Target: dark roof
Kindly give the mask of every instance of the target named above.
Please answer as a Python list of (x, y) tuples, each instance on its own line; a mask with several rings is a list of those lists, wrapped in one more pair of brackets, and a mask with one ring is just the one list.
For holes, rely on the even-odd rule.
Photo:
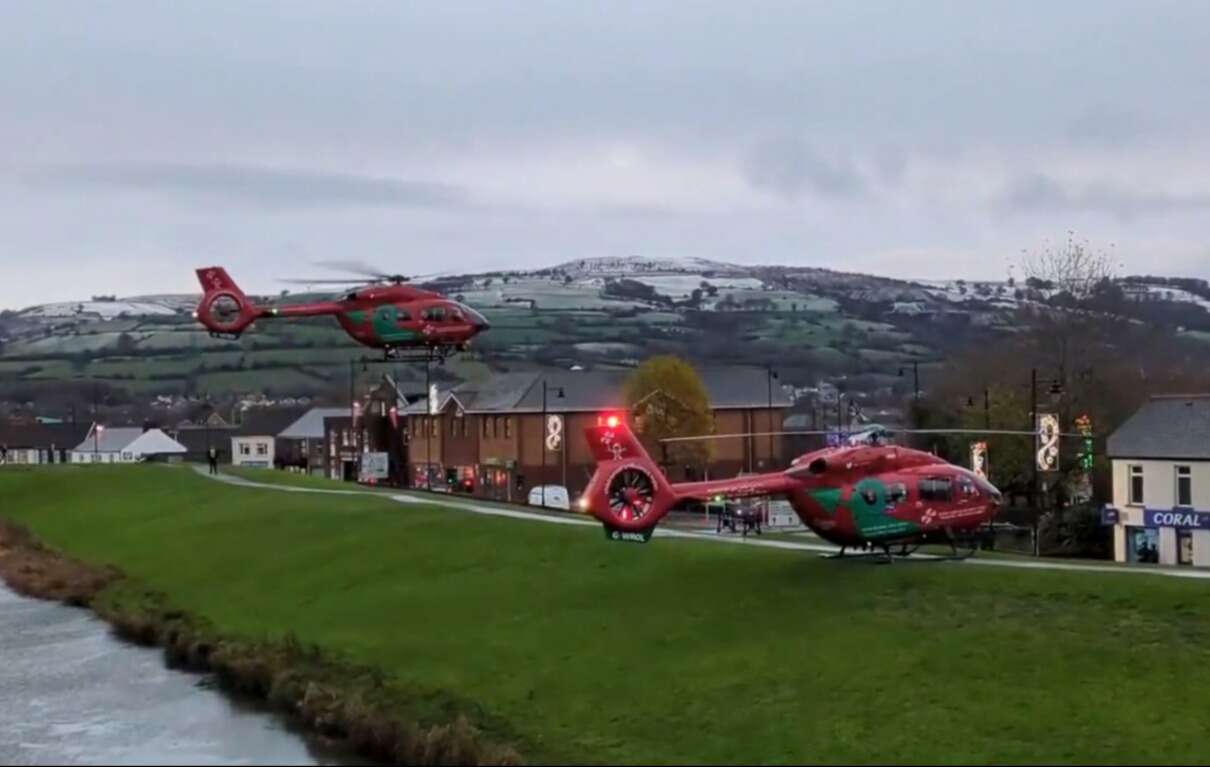
[(187, 426), (168, 432), (191, 453), (205, 453), (210, 445), (222, 452), (228, 452), (230, 448), (230, 438), (235, 432), (235, 428), (227, 426), (222, 427), (212, 426), (207, 429), (205, 426)]
[(1153, 397), (1137, 411), (1107, 439), (1107, 452), (1110, 457), (1125, 458), (1186, 459), (1210, 459), (1210, 394), (1196, 395), (1169, 395)]
[[(439, 396), (442, 406), (450, 395), (468, 412), (540, 412), (542, 408), (543, 384), (545, 379), (547, 406), (551, 411), (596, 411), (622, 408), (624, 404), (622, 391), (630, 370), (595, 370), (591, 371), (551, 371), (543, 373), (512, 373), (498, 374), (481, 383), (470, 382), (440, 390)], [(765, 369), (745, 367), (698, 368), (714, 409), (768, 408), (771, 393), (773, 407), (787, 408), (791, 403), (775, 378), (770, 391), (770, 380)], [(407, 408), (405, 412), (423, 413), (427, 404), (422, 398)]]
[(275, 437), (296, 421), (306, 412), (309, 408), (250, 408), (244, 414), (242, 423), (237, 427), (234, 434), (238, 436), (271, 436)]
[(25, 423), (16, 424), (0, 420), (0, 444), (13, 449), (47, 449), (52, 448), (70, 450), (81, 442), (88, 433), (91, 423), (63, 424)]

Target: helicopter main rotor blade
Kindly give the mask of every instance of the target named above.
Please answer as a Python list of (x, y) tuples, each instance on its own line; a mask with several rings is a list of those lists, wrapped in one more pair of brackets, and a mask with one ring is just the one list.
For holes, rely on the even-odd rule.
[(445, 272), (429, 273), (430, 274), (414, 275), (409, 277), (407, 281), (414, 282), (418, 282), (429, 281), (438, 278), (458, 274), (454, 271), (443, 271)]
[[(750, 432), (664, 438), (658, 441), (665, 443), (775, 436), (835, 435), (838, 430), (794, 430), (790, 431)], [(879, 431), (891, 434), (933, 434), (937, 435), (950, 434), (995, 435), (1016, 436), (1038, 436), (1038, 432), (1023, 430), (944, 429), (910, 429), (886, 428)], [(842, 434), (849, 436), (869, 432), (873, 429), (840, 430)], [(1064, 437), (1082, 437), (1086, 435), (1062, 432), (1057, 436)]]
[(350, 259), (348, 260), (327, 260), (313, 261), (313, 265), (334, 270), (347, 272), (377, 279), (386, 279), (391, 275), (366, 262)]
[(347, 285), (360, 285), (365, 284), (365, 280), (347, 279), (314, 279), (292, 278), (278, 278), (278, 282), (293, 284), (313, 285), (324, 284)]

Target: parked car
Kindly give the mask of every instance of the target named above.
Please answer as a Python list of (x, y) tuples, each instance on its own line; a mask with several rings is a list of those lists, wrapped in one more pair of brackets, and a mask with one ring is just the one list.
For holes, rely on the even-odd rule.
[(541, 506), (565, 510), (571, 510), (570, 496), (566, 487), (553, 485), (537, 486), (531, 489), (528, 498), (528, 505)]

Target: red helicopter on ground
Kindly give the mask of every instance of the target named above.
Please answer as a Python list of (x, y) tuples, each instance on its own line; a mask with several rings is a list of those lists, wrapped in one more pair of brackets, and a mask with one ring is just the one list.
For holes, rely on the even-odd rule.
[[(402, 275), (389, 275), (365, 267), (342, 265), (336, 268), (355, 269), (378, 281), (352, 288), (333, 300), (285, 305), (256, 303), (249, 299), (222, 267), (208, 267), (195, 270), (204, 292), (195, 314), (196, 319), (216, 337), (236, 339), (258, 320), (332, 315), (354, 340), (369, 347), (383, 349), (385, 358), (398, 359), (411, 350), (427, 358), (442, 360), (455, 351), (464, 351), (473, 337), (489, 328), (489, 323), (480, 313), (440, 293), (406, 284), (410, 280)], [(283, 282), (312, 285), (328, 283), (351, 285), (350, 279), (291, 279)]]
[(948, 543), (957, 557), (960, 546), (973, 554), (977, 530), (992, 520), (1002, 506), (1002, 495), (993, 485), (973, 472), (944, 461), (933, 454), (896, 445), (883, 444), (886, 432), (872, 432), (866, 439), (801, 455), (784, 471), (728, 479), (670, 484), (621, 416), (609, 415), (585, 431), (598, 468), (581, 498), (581, 507), (602, 521), (610, 540), (646, 542), (659, 522), (671, 509), (687, 501), (706, 501), (717, 498), (781, 497), (787, 499), (802, 522), (820, 537), (843, 548), (879, 547), (888, 556), (910, 554), (924, 542)]

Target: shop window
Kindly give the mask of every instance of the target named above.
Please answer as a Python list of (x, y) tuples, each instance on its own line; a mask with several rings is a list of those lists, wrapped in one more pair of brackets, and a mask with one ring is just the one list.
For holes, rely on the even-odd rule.
[(239, 447), (239, 451), (241, 456), (247, 456), (251, 455), (250, 445), (247, 443), (240, 443)]
[(256, 445), (256, 454), (259, 456), (268, 456), (268, 444), (263, 442)]
[(1131, 465), (1129, 468), (1129, 496), (1128, 503), (1132, 505), (1142, 505), (1144, 502), (1144, 482), (1143, 467), (1140, 465)]
[(1192, 507), (1192, 479), (1190, 466), (1176, 466), (1176, 506)]
[(932, 478), (930, 479), (922, 479), (919, 483), (919, 492), (921, 499), (927, 501), (948, 502), (952, 500), (952, 486), (951, 481), (947, 478)]
[(504, 438), (511, 438), (511, 431), (512, 419), (509, 415), (504, 418)]
[(1134, 563), (1157, 563), (1159, 559), (1158, 547), (1159, 543), (1158, 528), (1142, 528), (1132, 527), (1127, 529), (1127, 561)]

